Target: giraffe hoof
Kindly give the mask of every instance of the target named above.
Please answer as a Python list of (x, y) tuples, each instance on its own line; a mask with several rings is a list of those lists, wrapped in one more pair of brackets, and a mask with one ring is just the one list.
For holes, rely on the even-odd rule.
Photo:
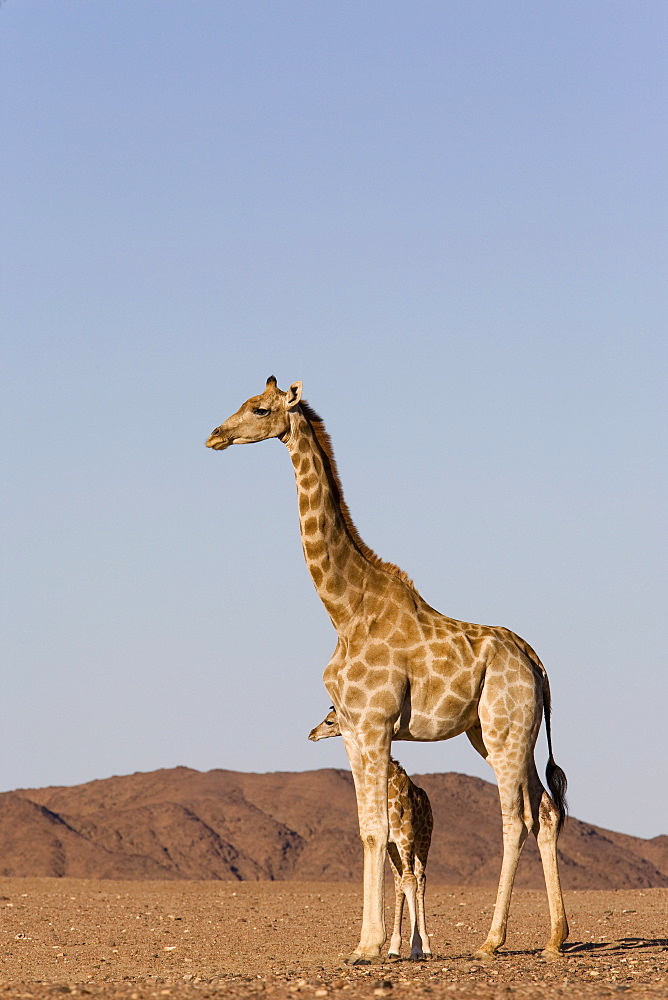
[(559, 961), (565, 958), (564, 952), (559, 948), (547, 946), (541, 953), (542, 960), (548, 962)]
[(388, 960), (392, 962), (397, 962), (401, 960), (400, 957), (399, 953), (395, 952), (388, 952)]
[(473, 958), (478, 961), (485, 962), (494, 962), (496, 957), (495, 951), (488, 951), (483, 949), (479, 949), (473, 954)]
[(354, 953), (345, 960), (345, 964), (349, 966), (363, 966), (375, 964), (379, 964), (383, 961), (379, 955), (369, 955)]

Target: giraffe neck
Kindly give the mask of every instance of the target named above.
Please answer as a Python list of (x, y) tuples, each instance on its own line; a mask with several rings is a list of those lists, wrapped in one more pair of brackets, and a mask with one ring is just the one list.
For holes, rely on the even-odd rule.
[(285, 441), (291, 457), (296, 477), (302, 545), (307, 565), (317, 591), (337, 630), (343, 630), (358, 610), (373, 567), (363, 553), (365, 548), (350, 525), (327, 435), (321, 421), (311, 421), (300, 406), (291, 415), (290, 431)]

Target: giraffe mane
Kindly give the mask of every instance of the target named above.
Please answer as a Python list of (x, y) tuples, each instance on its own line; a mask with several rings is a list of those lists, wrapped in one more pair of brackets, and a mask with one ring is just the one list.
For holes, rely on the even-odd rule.
[(310, 426), (322, 454), (325, 470), (336, 502), (346, 529), (354, 545), (367, 561), (378, 568), (397, 577), (412, 589), (415, 589), (413, 581), (404, 571), (394, 564), (383, 560), (363, 541), (353, 520), (345, 500), (330, 437), (321, 418), (306, 400), (302, 399), (299, 405), (301, 411)]

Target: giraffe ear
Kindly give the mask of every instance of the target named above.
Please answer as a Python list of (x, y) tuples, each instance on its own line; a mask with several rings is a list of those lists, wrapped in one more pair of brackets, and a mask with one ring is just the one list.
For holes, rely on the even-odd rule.
[(297, 381), (290, 386), (287, 392), (286, 406), (290, 410), (295, 408), (301, 400), (302, 394), (302, 381)]

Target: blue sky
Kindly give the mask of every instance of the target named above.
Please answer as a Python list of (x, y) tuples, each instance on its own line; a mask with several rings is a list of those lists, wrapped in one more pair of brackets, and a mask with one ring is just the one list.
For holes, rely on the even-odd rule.
[[(452, 617), (512, 627), (534, 645), (551, 673), (555, 754), (569, 776), (574, 815), (643, 837), (668, 832), (665, 733), (666, 678), (665, 633), (666, 6), (658, 2), (298, 2), (7, 2), (0, 8), (3, 159), (2, 238), (4, 525), (3, 629), (6, 654), (0, 788), (62, 784), (180, 764), (203, 769), (292, 770), (347, 765), (340, 740), (311, 745), (304, 738), (329, 705), (320, 679), (336, 639), (305, 569), (300, 547), (292, 469), (284, 448), (276, 441), (216, 455), (203, 447), (209, 431), (275, 374), (283, 388), (298, 378), (331, 433), (349, 505), (365, 542), (409, 573), (428, 602)], [(441, 745), (396, 746), (397, 757), (413, 771), (457, 770), (493, 779), (463, 737)]]

